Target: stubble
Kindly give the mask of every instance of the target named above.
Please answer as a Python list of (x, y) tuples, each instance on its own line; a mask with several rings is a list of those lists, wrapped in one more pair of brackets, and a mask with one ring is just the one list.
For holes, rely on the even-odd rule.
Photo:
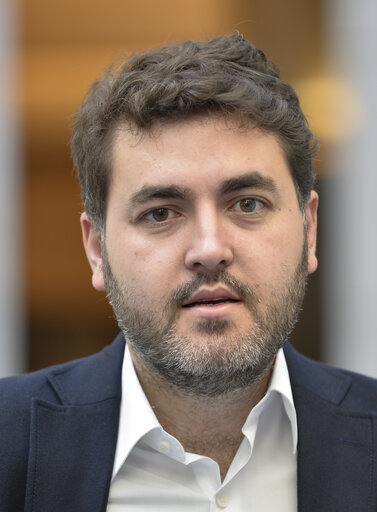
[[(218, 271), (216, 275), (198, 274), (189, 282), (176, 288), (166, 302), (158, 307), (152, 307), (147, 299), (138, 289), (122, 286), (113, 275), (104, 242), (102, 248), (103, 270), (108, 300), (112, 307), (119, 326), (134, 350), (149, 369), (170, 384), (189, 394), (205, 397), (216, 397), (251, 385), (261, 378), (273, 361), (277, 353), (289, 336), (296, 322), (302, 306), (307, 280), (307, 243), (305, 239), (300, 260), (296, 268), (285, 273), (285, 278), (277, 285), (273, 284), (269, 294), (268, 302), (262, 306), (261, 301), (253, 290), (226, 271)], [(250, 317), (250, 329), (241, 333), (232, 322), (226, 318), (210, 318), (198, 320), (192, 335), (181, 336), (177, 334), (176, 325), (183, 303), (204, 284), (222, 283), (242, 300)], [(201, 342), (197, 341), (198, 334)]]

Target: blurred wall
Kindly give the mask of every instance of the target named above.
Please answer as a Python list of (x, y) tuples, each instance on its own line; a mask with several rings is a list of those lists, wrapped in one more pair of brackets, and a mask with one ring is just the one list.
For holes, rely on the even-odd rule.
[(19, 55), (17, 41), (19, 23), (17, 2), (11, 2), (7, 0), (0, 0), (0, 113), (0, 233), (1, 246), (0, 257), (0, 377), (22, 372), (26, 367), (24, 328), (24, 324), (22, 240), (23, 236), (23, 182), (21, 130), (19, 120), (19, 99), (18, 95), (19, 73)]
[[(78, 215), (82, 210), (80, 195), (69, 155), (70, 117), (78, 107), (89, 85), (114, 58), (120, 49), (137, 50), (176, 40), (204, 38), (237, 30), (265, 50), (281, 69), (283, 77), (297, 85), (304, 95), (311, 78), (320, 75), (322, 64), (321, 22), (322, 2), (313, 0), (196, 0), (178, 2), (171, 0), (150, 1), (101, 0), (20, 0), (22, 23), (22, 110), (25, 133), (26, 195), (25, 221), (27, 234), (25, 254), (29, 359), (29, 370), (92, 353), (109, 343), (118, 330), (104, 297), (91, 288), (89, 268), (82, 249)], [(295, 345), (314, 358), (320, 356), (319, 274), (313, 277), (302, 318), (294, 336)], [(306, 108), (315, 111), (308, 96)], [(320, 162), (316, 169), (321, 172)]]
[[(341, 98), (342, 109), (337, 108), (337, 138), (333, 140), (328, 152), (327, 165), (331, 175), (327, 180), (323, 203), (326, 222), (323, 227), (325, 244), (323, 274), (324, 358), (333, 364), (377, 377), (377, 344), (376, 325), (377, 303), (377, 273), (376, 256), (377, 252), (376, 205), (377, 176), (376, 153), (377, 129), (376, 123), (377, 111), (377, 74), (376, 67), (377, 35), (377, 3), (373, 0), (327, 0), (325, 13), (326, 67), (327, 73), (337, 85), (337, 98)], [(330, 110), (334, 111), (337, 101), (334, 97)]]

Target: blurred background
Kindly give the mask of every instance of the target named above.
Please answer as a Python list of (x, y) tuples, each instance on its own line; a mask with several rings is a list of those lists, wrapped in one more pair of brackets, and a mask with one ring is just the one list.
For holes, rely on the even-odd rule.
[(0, 252), (0, 376), (36, 369), (93, 353), (112, 341), (118, 330), (104, 296), (91, 288), (89, 268), (82, 247), (78, 215), (82, 210), (80, 194), (69, 153), (70, 117), (77, 109), (91, 83), (119, 54), (119, 50), (145, 50), (160, 44), (187, 39), (202, 39), (238, 30), (267, 53), (280, 68), (282, 76), (296, 88), (311, 126), (322, 145), (315, 163), (320, 201), (319, 271), (311, 278), (303, 313), (292, 339), (294, 345), (308, 356), (377, 376), (377, 355), (375, 327), (377, 311), (377, 239), (375, 198), (377, 187), (376, 159), (377, 77), (375, 58), (377, 47), (377, 5), (375, 0), (236, 0), (138, 0), (0, 0), (0, 106), (0, 236), (2, 248)]

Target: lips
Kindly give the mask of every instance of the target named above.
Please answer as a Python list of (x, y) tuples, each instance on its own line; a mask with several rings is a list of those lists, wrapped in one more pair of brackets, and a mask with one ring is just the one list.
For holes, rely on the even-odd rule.
[(234, 294), (227, 289), (222, 287), (211, 290), (209, 289), (201, 289), (181, 306), (187, 308), (198, 306), (214, 306), (225, 303), (231, 303), (240, 302), (240, 299)]

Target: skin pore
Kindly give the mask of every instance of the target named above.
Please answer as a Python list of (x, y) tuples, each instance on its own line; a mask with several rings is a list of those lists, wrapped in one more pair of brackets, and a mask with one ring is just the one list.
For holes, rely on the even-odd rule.
[(317, 264), (315, 256), (317, 195), (313, 192), (302, 213), (299, 207), (295, 187), (281, 147), (274, 136), (258, 129), (240, 130), (237, 124), (214, 117), (161, 125), (139, 138), (124, 128), (118, 130), (114, 141), (112, 178), (109, 191), (105, 232), (102, 237), (85, 212), (81, 219), (85, 249), (93, 272), (93, 285), (100, 290), (106, 290), (120, 325), (126, 336), (140, 382), (162, 426), (182, 443), (186, 451), (207, 455), (217, 461), (223, 478), (242, 439), (241, 427), (253, 406), (261, 400), (267, 388), (275, 355), (294, 325), (303, 299), (307, 273), (314, 272)]

